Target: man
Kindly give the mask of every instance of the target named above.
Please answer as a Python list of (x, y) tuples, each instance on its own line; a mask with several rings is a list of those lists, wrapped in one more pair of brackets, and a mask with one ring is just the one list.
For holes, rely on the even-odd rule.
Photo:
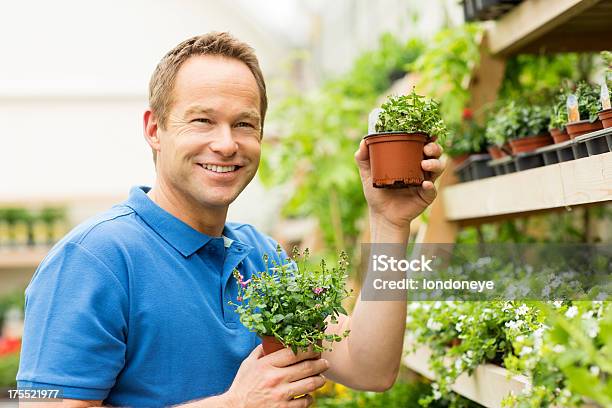
[[(155, 157), (156, 179), (153, 188), (133, 188), (127, 201), (77, 227), (56, 245), (41, 264), (26, 292), (26, 319), (18, 386), (62, 390), (64, 406), (165, 406), (179, 403), (189, 407), (305, 407), (312, 403), (311, 396), (293, 399), (323, 386), (326, 377), (356, 389), (382, 391), (393, 385), (399, 368), (405, 322), (406, 302), (365, 302), (359, 300), (351, 317), (343, 316), (327, 330), (339, 333), (350, 327), (349, 337), (321, 356), (311, 352), (294, 354), (288, 349), (264, 356), (256, 335), (245, 330), (227, 301), (236, 299), (237, 287), (231, 273), (236, 266), (246, 278), (263, 267), (262, 253), (275, 254), (276, 243), (251, 226), (226, 222), (227, 208), (253, 178), (258, 167), (267, 102), (265, 83), (252, 48), (225, 33), (210, 33), (184, 41), (162, 58), (150, 82), (150, 109), (144, 113), (144, 133)], [(433, 201), (436, 193), (432, 181), (425, 181), (420, 189), (394, 190), (373, 190), (367, 149), (362, 141), (355, 156), (368, 203), (372, 242), (407, 243), (411, 221)], [(433, 159), (424, 160), (421, 167), (436, 176), (441, 172), (440, 147), (433, 143), (425, 145), (425, 154)]]

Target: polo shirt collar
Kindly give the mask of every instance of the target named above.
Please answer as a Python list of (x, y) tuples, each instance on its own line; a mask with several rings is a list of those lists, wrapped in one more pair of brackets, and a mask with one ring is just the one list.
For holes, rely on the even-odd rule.
[(132, 209), (159, 235), (169, 244), (184, 256), (189, 257), (209, 242), (213, 238), (194, 229), (159, 206), (149, 198), (146, 193), (152, 188), (144, 186), (136, 186), (131, 189), (128, 199), (125, 204)]

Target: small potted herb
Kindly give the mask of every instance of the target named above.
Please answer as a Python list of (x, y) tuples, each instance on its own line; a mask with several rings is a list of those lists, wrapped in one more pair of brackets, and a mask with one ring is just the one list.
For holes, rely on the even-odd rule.
[(561, 89), (555, 97), (555, 101), (551, 108), (551, 114), (549, 126), (549, 130), (555, 143), (560, 143), (569, 140), (569, 136), (565, 127), (568, 121), (567, 109), (566, 106), (567, 90)]
[(436, 137), (443, 142), (448, 132), (440, 113), (439, 105), (436, 101), (417, 94), (414, 89), (410, 94), (390, 97), (382, 105), (375, 127), (375, 133), (370, 133), (364, 138), (369, 151), (372, 172), (373, 186), (379, 188), (403, 188), (411, 186), (420, 186), (426, 178), (420, 163), (424, 159), (423, 146)]
[(460, 165), (463, 162), (472, 154), (480, 154), (486, 152), (486, 140), (484, 132), (484, 128), (478, 125), (474, 119), (472, 110), (466, 107), (463, 111), (461, 124), (452, 127), (452, 131), (446, 142), (445, 151), (454, 161), (456, 166)]
[(582, 81), (577, 85), (575, 93), (578, 103), (579, 120), (577, 121), (569, 122), (566, 127), (569, 137), (573, 139), (584, 134), (596, 131), (603, 128), (601, 121), (598, 118), (598, 111), (600, 110), (599, 97), (599, 92), (592, 86), (586, 82)]
[(545, 108), (525, 102), (518, 104), (513, 100), (501, 107), (491, 118), (487, 123), (486, 136), (489, 143), (500, 147), (507, 142), (513, 154), (532, 151), (538, 148), (552, 143), (552, 139), (548, 133), (547, 127), (549, 120), (549, 114)]
[(510, 149), (508, 143), (508, 135), (513, 133), (515, 128), (514, 117), (510, 115), (510, 109), (505, 105), (498, 108), (493, 112), (487, 121), (485, 131), (485, 138), (488, 144), (487, 150), (493, 159), (499, 159), (507, 155), (507, 153)]
[(511, 135), (509, 142), (513, 154), (532, 151), (536, 149), (550, 144), (553, 142), (548, 131), (548, 126), (550, 119), (550, 114), (547, 108), (525, 102), (519, 107), (513, 108), (513, 114), (516, 115), (516, 126), (514, 134)]
[[(302, 254), (295, 248), (291, 258), (283, 260), (281, 264), (272, 261), (273, 267), (252, 275), (250, 279), (246, 280), (238, 271), (234, 269), (234, 276), (238, 283), (238, 303), (230, 302), (235, 308), (243, 325), (261, 336), (265, 355), (289, 346), (295, 354), (300, 350), (304, 351), (311, 347), (315, 351), (331, 350), (331, 344), (342, 339), (348, 335), (348, 330), (341, 335), (325, 334), (328, 322), (335, 323), (340, 313), (347, 314), (341, 303), (351, 292), (344, 288), (347, 276), (348, 256), (342, 252), (336, 267), (329, 268), (323, 260), (317, 267), (310, 264), (308, 249)], [(264, 254), (264, 264), (268, 265), (268, 256)], [(324, 345), (324, 341), (329, 343), (329, 348)], [(277, 251), (280, 257), (281, 251), (279, 247)]]
[(604, 71), (600, 98), (602, 110), (598, 112), (599, 119), (600, 119), (604, 128), (608, 128), (612, 127), (612, 109), (610, 105), (610, 98), (609, 91), (612, 87), (612, 52), (608, 51), (601, 52), (601, 54), (607, 68)]

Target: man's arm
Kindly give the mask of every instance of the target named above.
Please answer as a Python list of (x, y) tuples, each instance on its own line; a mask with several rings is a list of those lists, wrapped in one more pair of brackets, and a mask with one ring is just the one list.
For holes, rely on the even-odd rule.
[[(321, 358), (321, 354), (312, 351), (293, 353), (289, 347), (264, 356), (263, 349), (261, 345), (254, 349), (251, 353), (242, 363), (229, 390), (223, 394), (175, 405), (176, 408), (266, 408), (271, 407), (306, 408), (314, 402), (309, 394), (324, 385), (326, 380), (322, 373), (329, 369), (329, 362)], [(56, 402), (34, 403), (20, 403), (20, 408), (74, 408), (97, 407), (102, 406), (102, 400), (86, 400), (64, 399)]]
[[(356, 389), (379, 391), (383, 391), (391, 387), (395, 381), (400, 368), (406, 319), (407, 299), (396, 301), (363, 301), (359, 295), (352, 316), (340, 316), (337, 324), (329, 325), (327, 331), (339, 335), (347, 329), (351, 331), (347, 339), (335, 344), (332, 352), (324, 352), (322, 356), (330, 361), (330, 368), (326, 374), (329, 379)], [(369, 206), (371, 242), (402, 244), (394, 246), (399, 253), (391, 254), (398, 259), (404, 258), (405, 254), (400, 248), (406, 249), (410, 231), (410, 222), (424, 210), (435, 198), (436, 192), (433, 182), (441, 174), (443, 167), (438, 159), (441, 154), (441, 147), (433, 142), (424, 147), (425, 155), (432, 158), (422, 161), (422, 168), (432, 173), (431, 180), (425, 181), (421, 187), (400, 190), (374, 189), (372, 185), (368, 152), (364, 142), (354, 156), (360, 170), (365, 196)]]

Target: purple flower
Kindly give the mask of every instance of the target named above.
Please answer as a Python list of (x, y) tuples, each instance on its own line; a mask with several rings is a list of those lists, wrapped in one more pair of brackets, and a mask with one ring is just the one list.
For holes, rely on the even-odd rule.
[(242, 288), (244, 288), (248, 285), (251, 280), (252, 279), (249, 279), (245, 281), (241, 281), (239, 282)]
[(317, 295), (318, 295), (324, 292), (325, 290), (325, 288), (319, 287), (315, 287), (317, 288), (313, 288), (313, 292)]

